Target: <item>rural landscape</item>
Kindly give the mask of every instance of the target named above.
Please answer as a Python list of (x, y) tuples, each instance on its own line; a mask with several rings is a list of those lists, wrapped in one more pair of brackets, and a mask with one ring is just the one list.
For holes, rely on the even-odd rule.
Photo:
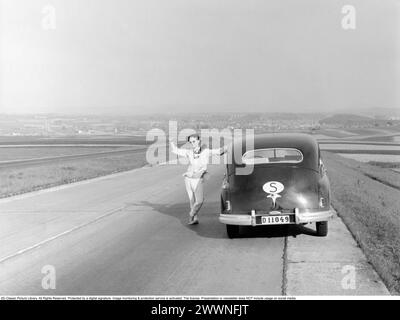
[[(357, 115), (311, 115), (269, 114), (261, 115), (265, 119), (269, 119), (268, 125), (260, 119), (260, 115), (244, 114), (235, 115), (234, 119), (216, 115), (208, 119), (208, 127), (225, 128), (257, 128), (256, 133), (271, 132), (298, 132), (307, 133), (315, 137), (318, 141), (331, 183), (332, 205), (387, 287), (392, 294), (400, 293), (400, 161), (400, 121), (393, 112), (390, 116), (372, 117)], [(84, 132), (81, 128), (69, 129), (68, 133), (56, 132), (57, 128), (67, 127), (59, 117), (56, 126), (52, 126), (51, 116), (36, 122), (33, 132), (27, 132), (32, 126), (23, 127), (28, 118), (12, 120), (17, 124), (10, 125), (10, 116), (2, 116), (1, 121), (9, 125), (8, 132), (5, 124), (2, 128), (3, 134), (0, 138), (0, 197), (4, 199), (31, 192), (144, 167), (151, 167), (145, 157), (147, 148), (153, 141), (146, 141), (145, 131), (158, 126), (162, 128), (166, 126), (167, 116), (155, 122), (153, 117), (140, 119), (141, 127), (120, 123), (108, 126), (109, 132), (97, 132), (86, 122)], [(202, 115), (198, 115), (198, 122), (192, 115), (190, 122), (184, 122), (185, 116), (175, 119), (184, 127), (189, 124), (197, 130), (202, 128), (207, 122)], [(24, 133), (17, 133), (18, 126), (23, 129)], [(257, 121), (256, 125), (251, 121)]]
[(0, 300), (132, 300), (136, 314), (143, 312), (143, 319), (182, 318), (194, 315), (248, 318), (254, 314), (269, 314), (274, 300), (400, 300), (400, 0), (307, 1), (219, 0), (95, 0), (84, 1), (0, 0)]

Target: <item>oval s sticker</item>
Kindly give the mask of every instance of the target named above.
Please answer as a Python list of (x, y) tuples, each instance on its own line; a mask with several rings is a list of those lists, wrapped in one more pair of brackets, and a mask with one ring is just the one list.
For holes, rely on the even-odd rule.
[(281, 183), (277, 181), (269, 181), (263, 185), (263, 188), (264, 192), (271, 194), (277, 194), (283, 191), (284, 189), (284, 185)]

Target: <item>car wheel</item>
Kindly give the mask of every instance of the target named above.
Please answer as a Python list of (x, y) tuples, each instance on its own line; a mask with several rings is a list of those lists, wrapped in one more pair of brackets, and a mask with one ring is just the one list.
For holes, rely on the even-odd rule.
[(318, 236), (322, 237), (327, 236), (328, 232), (328, 221), (324, 221), (322, 222), (317, 222), (316, 225), (316, 231)]
[(239, 236), (239, 226), (237, 225), (226, 225), (228, 237), (232, 239), (233, 238), (235, 238)]

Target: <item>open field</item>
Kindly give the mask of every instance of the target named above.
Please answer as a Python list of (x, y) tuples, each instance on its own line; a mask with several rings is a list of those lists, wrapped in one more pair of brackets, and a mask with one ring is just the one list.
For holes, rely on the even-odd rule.
[[(399, 172), (400, 168), (400, 162), (389, 162), (373, 161), (369, 161), (368, 164), (376, 166), (383, 168), (388, 168), (393, 170), (397, 172)], [(399, 177), (400, 179), (400, 176)]]
[(0, 198), (32, 191), (92, 178), (117, 172), (124, 171), (144, 166), (146, 163), (145, 150), (142, 152), (99, 156), (88, 158), (59, 161), (54, 161), (40, 165), (9, 168), (0, 168)]
[(143, 153), (147, 149), (143, 146), (137, 147), (133, 146), (135, 147), (116, 148), (104, 151), (98, 152), (81, 153), (77, 152), (76, 154), (58, 155), (48, 156), (36, 158), (21, 159), (17, 159), (6, 161), (0, 161), (0, 169), (5, 168), (30, 167), (41, 165), (65, 162), (67, 161), (78, 160), (90, 159), (101, 158), (119, 155), (131, 155), (137, 153)]
[(336, 144), (325, 144), (321, 146), (321, 149), (326, 150), (349, 150), (354, 152), (352, 153), (356, 153), (358, 151), (373, 151), (371, 152), (380, 151), (384, 151), (388, 150), (393, 151), (400, 151), (400, 146), (388, 145), (376, 145), (354, 144), (343, 144), (340, 143)]
[(317, 134), (323, 135), (335, 138), (344, 138), (349, 137), (355, 135), (351, 133), (344, 130), (336, 129), (320, 129), (316, 131), (316, 135)]
[[(336, 155), (335, 158), (337, 164), (348, 168), (355, 169), (361, 173), (365, 176), (400, 190), (400, 180), (399, 175), (394, 172), (388, 168), (384, 168), (376, 165), (358, 161), (351, 159), (345, 158), (341, 156)], [(330, 155), (331, 158), (335, 156), (331, 153), (327, 152), (323, 152), (323, 154)]]
[(362, 138), (359, 140), (365, 141), (384, 142), (400, 143), (400, 135), (398, 134), (391, 134), (387, 135), (374, 136), (370, 137)]
[(366, 128), (354, 128), (344, 129), (348, 132), (357, 136), (372, 136), (377, 135), (375, 136), (392, 134), (396, 132), (399, 132), (399, 127), (397, 126), (388, 126), (384, 127)]
[(333, 129), (327, 129), (325, 128), (316, 130), (314, 135), (320, 135), (327, 136), (340, 139), (358, 139), (368, 141), (380, 141), (395, 142), (399, 138), (400, 134), (400, 126), (389, 126), (382, 128), (377, 129), (375, 128), (361, 128), (349, 129), (341, 128)]
[(342, 157), (329, 152), (322, 152), (328, 171), (328, 175), (331, 181), (332, 203), (340, 216), (346, 224), (356, 240), (363, 250), (369, 261), (376, 269), (392, 293), (400, 294), (400, 217), (399, 213), (400, 203), (400, 180), (398, 174), (389, 169), (382, 168)]
[(380, 133), (384, 133), (387, 131), (372, 129), (374, 128), (359, 128), (355, 129), (347, 129), (345, 130), (351, 134), (358, 135), (374, 135)]
[(317, 137), (317, 139), (319, 143), (322, 148), (326, 145), (339, 145), (339, 149), (341, 145), (355, 145), (364, 146), (365, 149), (368, 149), (367, 146), (394, 146), (399, 147), (400, 143), (396, 142), (384, 141), (376, 141), (356, 140), (342, 140), (334, 139), (336, 140), (326, 139), (318, 139)]
[(72, 145), (76, 144), (89, 145), (142, 145), (151, 144), (151, 142), (147, 142), (145, 136), (89, 136), (53, 137), (31, 136), (0, 136), (0, 145), (38, 145), (42, 144), (47, 145), (63, 145), (68, 144)]
[(339, 153), (338, 155), (348, 158), (356, 160), (357, 161), (370, 163), (368, 162), (381, 162), (392, 163), (396, 163), (400, 162), (400, 155), (377, 154), (341, 154)]
[(0, 162), (16, 160), (25, 159), (34, 159), (48, 157), (55, 157), (68, 155), (89, 154), (93, 153), (113, 151), (118, 149), (118, 147), (58, 147), (50, 146), (44, 147), (0, 147)]

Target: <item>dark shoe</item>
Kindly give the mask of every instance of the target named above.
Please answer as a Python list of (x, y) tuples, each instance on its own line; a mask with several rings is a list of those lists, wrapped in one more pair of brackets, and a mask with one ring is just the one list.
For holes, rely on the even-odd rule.
[(188, 225), (195, 225), (199, 223), (197, 216), (193, 216), (195, 217), (190, 217), (190, 219), (188, 223)]

